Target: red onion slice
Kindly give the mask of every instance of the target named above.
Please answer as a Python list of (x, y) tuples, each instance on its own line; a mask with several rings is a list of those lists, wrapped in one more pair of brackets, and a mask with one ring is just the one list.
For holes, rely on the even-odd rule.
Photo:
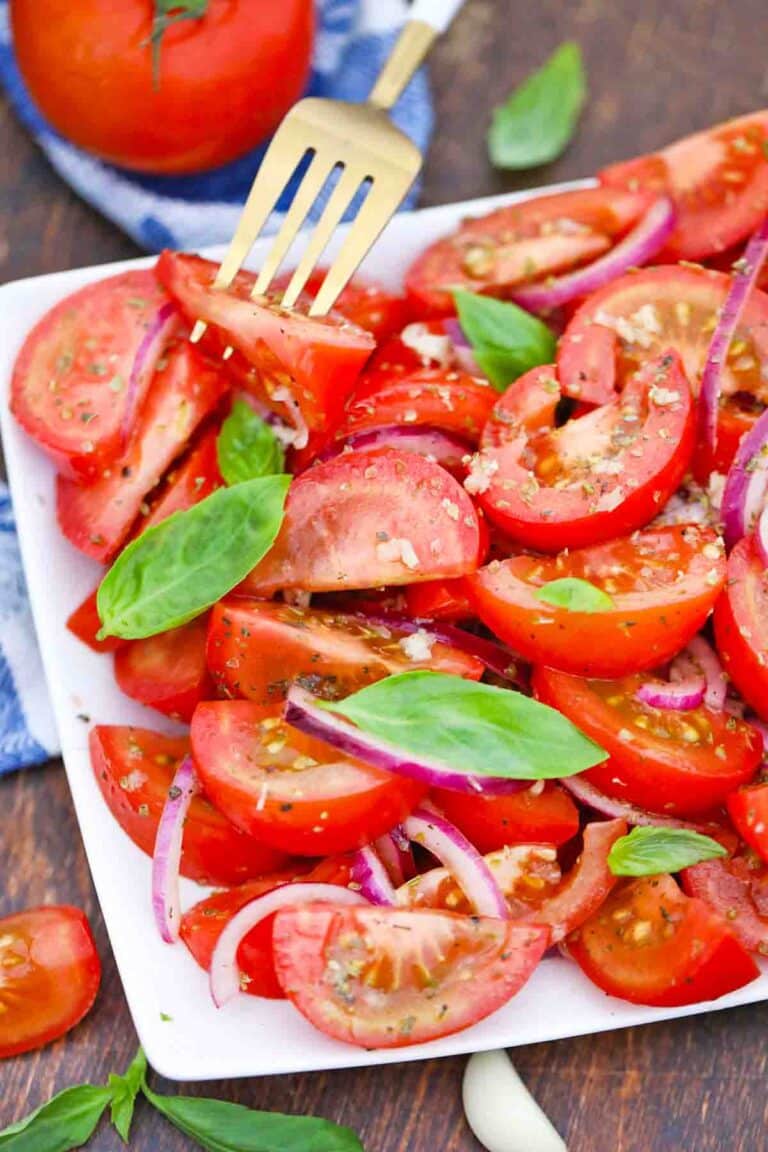
[(722, 711), (725, 706), (727, 691), (727, 681), (717, 654), (703, 636), (699, 635), (691, 640), (685, 650), (674, 660), (670, 669), (670, 679), (676, 681), (685, 680), (693, 673), (703, 673), (706, 683), (703, 702), (705, 706), (715, 711)]
[(437, 786), (459, 792), (488, 795), (500, 795), (524, 790), (531, 786), (531, 781), (464, 774), (441, 762), (424, 757), (417, 758), (388, 742), (367, 734), (339, 716), (317, 706), (316, 698), (295, 683), (289, 688), (284, 715), (286, 722), (309, 735), (324, 741), (344, 753), (386, 771), (420, 781), (430, 786)]
[(705, 677), (701, 675), (674, 682), (648, 681), (642, 684), (636, 693), (636, 697), (642, 702), (656, 708), (672, 710), (690, 710), (699, 707), (704, 699), (706, 684)]
[(717, 428), (722, 371), (725, 366), (730, 345), (751, 292), (757, 282), (768, 251), (768, 215), (748, 243), (743, 257), (734, 265), (731, 286), (724, 303), (710, 345), (702, 377), (699, 401), (699, 421), (702, 438), (713, 453), (717, 444)]
[(411, 427), (403, 425), (389, 425), (352, 434), (346, 440), (334, 443), (318, 456), (323, 461), (334, 457), (346, 450), (362, 450), (375, 447), (392, 447), (432, 458), (448, 471), (467, 473), (462, 461), (475, 450), (469, 441), (430, 426)]
[(215, 1004), (220, 1008), (240, 993), (240, 973), (237, 961), (237, 952), (244, 937), (264, 919), (283, 908), (306, 903), (321, 902), (342, 905), (367, 904), (366, 900), (358, 893), (347, 888), (325, 883), (296, 882), (283, 885), (255, 898), (238, 911), (222, 931), (212, 955), (210, 969), (210, 990)]
[(388, 833), (374, 841), (374, 846), (388, 873), (393, 885), (400, 886), (415, 875), (416, 869), (409, 841), (402, 827), (398, 825)]
[(181, 762), (173, 778), (158, 826), (152, 861), (152, 905), (157, 926), (163, 940), (169, 944), (178, 941), (180, 924), (179, 875), (184, 823), (191, 801), (199, 790), (199, 785), (191, 756), (186, 756)]
[(423, 807), (416, 810), (404, 823), (405, 832), (415, 842), (420, 844), (434, 855), (450, 872), (478, 914), (504, 919), (510, 919), (510, 912), (504, 895), (486, 860), (456, 827), (435, 811)]
[(564, 778), (558, 782), (580, 803), (596, 812), (611, 818), (623, 819), (629, 824), (635, 826), (654, 826), (693, 830), (706, 835), (711, 835), (713, 830), (710, 826), (677, 819), (669, 816), (651, 813), (632, 804), (606, 795), (581, 776)]
[(367, 845), (354, 853), (351, 866), (351, 878), (363, 897), (370, 903), (376, 905), (392, 906), (396, 903), (395, 889), (385, 866), (375, 847)]
[(125, 408), (121, 426), (121, 434), (124, 445), (129, 441), (136, 417), (137, 400), (145, 392), (144, 383), (155, 371), (158, 360), (170, 339), (181, 326), (181, 316), (176, 306), (172, 301), (168, 301), (159, 308), (147, 328), (136, 353), (130, 373), (125, 400)]
[(578, 298), (586, 296), (632, 268), (647, 264), (663, 247), (675, 227), (675, 208), (670, 198), (662, 197), (655, 202), (627, 235), (607, 253), (590, 264), (573, 272), (514, 290), (511, 296), (520, 307), (532, 312), (548, 312)]
[(725, 481), (721, 509), (726, 544), (731, 549), (741, 538), (755, 530), (768, 493), (768, 409), (761, 415), (750, 430), (743, 436)]

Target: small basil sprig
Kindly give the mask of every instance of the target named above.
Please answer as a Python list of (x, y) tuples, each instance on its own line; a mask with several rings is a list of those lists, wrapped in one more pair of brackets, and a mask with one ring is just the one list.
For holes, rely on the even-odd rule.
[(177, 512), (134, 539), (118, 557), (97, 590), (97, 607), (102, 626), (98, 637), (115, 636), (130, 639), (146, 637), (177, 627), (203, 612), (234, 588), (272, 547), (282, 522), (284, 504), (290, 481), (290, 476), (269, 476), (217, 490), (188, 510)]
[(593, 613), (611, 610), (614, 606), (614, 602), (610, 595), (589, 581), (573, 577), (562, 577), (546, 583), (535, 591), (534, 596), (542, 602), (574, 612)]
[(619, 876), (642, 876), (676, 872), (704, 861), (728, 855), (726, 849), (714, 839), (690, 829), (650, 826), (640, 826), (633, 829), (629, 834), (618, 839), (613, 845), (608, 856), (608, 865), (613, 874)]
[(95, 1131), (112, 1095), (109, 1088), (85, 1084), (66, 1089), (24, 1118), (0, 1132), (0, 1149), (4, 1152), (69, 1152), (84, 1145)]
[(530, 75), (510, 96), (505, 104), (495, 109), (488, 137), (488, 147), (492, 163), (499, 168), (523, 170), (554, 160), (563, 152), (572, 137), (586, 97), (586, 85), (581, 51), (577, 43), (567, 42), (558, 48), (540, 69)]
[(284, 469), (284, 453), (282, 447), (268, 424), (243, 399), (236, 399), (229, 414), (222, 424), (217, 440), (217, 457), (219, 470), (227, 485), (233, 485), (253, 479), (282, 473)]
[(144, 1051), (140, 1048), (126, 1071), (122, 1076), (112, 1073), (108, 1076), (108, 1088), (111, 1094), (110, 1111), (111, 1122), (125, 1143), (129, 1141), (130, 1129), (136, 1100), (144, 1082), (147, 1069), (147, 1063)]
[(462, 330), (470, 343), (478, 365), (497, 390), (504, 391), (510, 383), (533, 367), (554, 362), (556, 343), (554, 335), (547, 325), (513, 303), (457, 289), (453, 294)]
[(574, 775), (606, 759), (606, 753), (555, 709), (514, 691), (431, 671), (414, 671), (391, 676), (366, 687), (340, 702), (315, 701), (317, 705), (344, 716), (365, 732), (417, 756), (438, 760), (456, 771), (471, 775), (537, 780)]

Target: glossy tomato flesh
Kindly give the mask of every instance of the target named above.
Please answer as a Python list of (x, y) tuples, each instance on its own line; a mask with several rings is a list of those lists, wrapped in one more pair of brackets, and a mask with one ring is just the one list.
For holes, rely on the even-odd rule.
[(205, 431), (182, 458), (166, 475), (160, 488), (150, 496), (147, 514), (142, 513), (142, 518), (135, 527), (141, 530), (159, 523), (175, 512), (188, 510), (224, 484), (219, 472), (216, 447), (217, 430), (212, 428)]
[(114, 652), (128, 642), (121, 638), (111, 636), (101, 640), (97, 639), (97, 635), (102, 626), (97, 607), (97, 593), (98, 589), (94, 589), (71, 614), (68, 618), (66, 624), (68, 630), (89, 647), (98, 652)]
[(739, 852), (736, 856), (726, 859), (716, 859), (705, 861), (684, 870), (681, 875), (684, 888), (688, 894), (703, 901), (728, 924), (729, 928), (744, 947), (763, 956), (768, 956), (768, 869), (763, 861), (750, 852)]
[(115, 678), (119, 688), (128, 696), (173, 718), (189, 722), (198, 703), (215, 695), (214, 686), (206, 664), (207, 617), (199, 617), (180, 627), (142, 639), (127, 642), (116, 654), (114, 666)]
[(727, 674), (747, 702), (764, 720), (768, 720), (768, 581), (765, 568), (750, 537), (744, 537), (729, 555), (726, 586), (715, 607), (714, 624), (717, 649)]
[(506, 795), (494, 796), (463, 794), (437, 788), (431, 790), (432, 799), (450, 821), (455, 824), (481, 853), (488, 853), (512, 844), (548, 844), (559, 845), (573, 838), (579, 831), (579, 812), (570, 797), (556, 784), (547, 782), (541, 792), (527, 790)]
[(740, 789), (729, 796), (727, 802), (728, 813), (737, 831), (743, 840), (760, 858), (764, 863), (768, 864), (768, 783), (761, 783)]

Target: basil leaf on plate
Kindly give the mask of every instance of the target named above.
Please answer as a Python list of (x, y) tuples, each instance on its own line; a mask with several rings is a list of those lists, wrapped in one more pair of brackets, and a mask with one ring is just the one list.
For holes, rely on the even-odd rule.
[(111, 1094), (108, 1088), (84, 1084), (63, 1090), (28, 1116), (0, 1132), (0, 1148), (5, 1152), (68, 1152), (85, 1144), (94, 1132), (109, 1101)]
[(365, 732), (414, 755), (438, 760), (461, 773), (516, 779), (546, 779), (574, 775), (604, 760), (607, 754), (555, 709), (514, 691), (431, 671), (414, 671), (391, 676), (366, 687), (340, 702), (315, 701), (316, 705), (346, 717)]
[(177, 512), (133, 540), (118, 557), (98, 588), (97, 606), (102, 625), (100, 638), (111, 635), (131, 639), (146, 637), (177, 627), (200, 614), (234, 588), (270, 549), (280, 528), (290, 477), (281, 475), (256, 479), (217, 490), (189, 510)]
[(257, 478), (284, 473), (284, 453), (281, 445), (268, 424), (243, 399), (236, 399), (229, 414), (223, 423), (217, 439), (217, 457), (219, 470), (227, 485), (233, 485)]
[(553, 362), (556, 348), (555, 336), (546, 324), (513, 303), (457, 289), (453, 294), (461, 327), (471, 345), (478, 365), (498, 391), (504, 391), (507, 385), (532, 368)]
[(577, 44), (567, 41), (555, 51), (540, 69), (530, 75), (510, 96), (505, 104), (495, 109), (488, 135), (489, 154), (494, 167), (523, 170), (552, 161), (562, 153), (572, 138), (586, 97), (586, 85), (581, 51)]
[(573, 577), (562, 577), (546, 583), (534, 592), (536, 599), (548, 604), (575, 612), (593, 613), (610, 610), (615, 606), (611, 596), (589, 581)]
[(124, 1075), (110, 1074), (108, 1078), (108, 1088), (111, 1093), (110, 1114), (111, 1122), (125, 1143), (128, 1143), (136, 1098), (140, 1092), (147, 1068), (147, 1062), (143, 1051), (140, 1047)]
[(648, 826), (638, 826), (613, 844), (608, 857), (609, 868), (615, 876), (640, 876), (673, 873), (701, 862), (728, 855), (726, 849), (714, 839), (690, 829)]
[(251, 1110), (241, 1105), (207, 1098), (169, 1097), (155, 1094), (144, 1084), (143, 1091), (149, 1102), (175, 1126), (210, 1152), (364, 1152), (363, 1146), (353, 1130), (320, 1118), (295, 1116)]

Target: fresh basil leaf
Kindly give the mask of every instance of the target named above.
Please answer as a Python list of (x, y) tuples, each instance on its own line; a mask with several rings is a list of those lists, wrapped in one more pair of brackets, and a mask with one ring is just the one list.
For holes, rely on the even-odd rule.
[(558, 48), (539, 70), (531, 74), (510, 96), (505, 104), (495, 109), (488, 135), (488, 147), (492, 163), (499, 168), (523, 170), (552, 161), (562, 153), (572, 137), (586, 97), (586, 83), (581, 52), (578, 44), (568, 41)]
[(69, 1088), (59, 1093), (28, 1116), (0, 1132), (0, 1148), (5, 1152), (68, 1152), (85, 1144), (94, 1132), (110, 1099), (110, 1092), (108, 1088), (85, 1084)]
[(555, 336), (546, 324), (513, 303), (457, 289), (453, 294), (461, 326), (472, 347), (478, 365), (497, 390), (504, 391), (507, 385), (532, 368), (553, 362), (556, 348)]
[(343, 715), (365, 732), (411, 754), (440, 761), (456, 771), (472, 775), (536, 780), (574, 775), (604, 760), (607, 754), (555, 709), (514, 691), (431, 671), (414, 671), (391, 676), (366, 687), (341, 702), (316, 702), (318, 706)]
[(233, 485), (257, 478), (284, 473), (284, 452), (272, 429), (243, 399), (236, 399), (230, 413), (224, 421), (217, 439), (217, 451), (218, 467), (227, 485)]
[(280, 528), (290, 476), (271, 476), (216, 490), (193, 508), (176, 513), (142, 533), (123, 550), (99, 586), (96, 603), (102, 626), (99, 637), (116, 636), (131, 639), (146, 637), (177, 627), (203, 612), (237, 585), (270, 549)]
[(636, 827), (627, 835), (620, 838), (613, 844), (608, 857), (609, 868), (615, 876), (641, 876), (675, 872), (706, 860), (728, 855), (726, 849), (714, 839), (690, 829), (647, 826)]
[(547, 582), (534, 593), (535, 597), (542, 602), (574, 612), (595, 613), (609, 610), (614, 607), (614, 601), (610, 595), (589, 581), (573, 577), (564, 577)]
[(136, 1098), (140, 1092), (147, 1068), (147, 1062), (143, 1051), (140, 1047), (124, 1075), (110, 1074), (108, 1078), (108, 1087), (111, 1093), (110, 1119), (112, 1123), (125, 1143), (128, 1143)]
[(170, 1097), (154, 1094), (145, 1083), (143, 1089), (148, 1101), (176, 1127), (211, 1152), (364, 1152), (363, 1146), (353, 1130), (320, 1118), (295, 1116), (251, 1110), (241, 1105), (207, 1098)]

